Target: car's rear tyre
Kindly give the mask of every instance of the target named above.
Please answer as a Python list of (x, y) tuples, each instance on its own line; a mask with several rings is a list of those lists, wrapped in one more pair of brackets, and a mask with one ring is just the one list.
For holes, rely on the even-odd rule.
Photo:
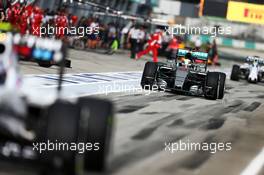
[(67, 68), (71, 68), (71, 60), (65, 59), (64, 62), (65, 60), (64, 64), (65, 62), (64, 66)]
[(240, 66), (238, 65), (233, 65), (233, 66), (230, 79), (234, 81), (239, 81), (240, 71)]
[(111, 139), (114, 120), (113, 122), (113, 107), (111, 103), (107, 101), (94, 99), (92, 98), (86, 99), (88, 98), (83, 98), (79, 100), (79, 102), (81, 109), (81, 113), (84, 117), (88, 117), (88, 124), (86, 136), (86, 143), (92, 143), (94, 144), (99, 143), (99, 150), (95, 151), (86, 151), (84, 156), (85, 158), (84, 166), (86, 171), (100, 172), (107, 168), (108, 158), (108, 154), (110, 153), (111, 143)]
[(141, 84), (142, 88), (147, 89), (152, 89), (153, 86), (155, 82), (157, 72), (158, 68), (158, 63), (152, 62), (147, 62), (145, 65), (141, 81)]
[(258, 80), (256, 81), (261, 82), (261, 75), (258, 75)]
[(225, 88), (226, 74), (222, 73), (219, 73), (220, 77), (219, 82), (219, 94), (218, 99), (223, 99), (224, 97)]
[(52, 64), (51, 61), (44, 61), (41, 60), (37, 61), (37, 62), (40, 67), (49, 68), (53, 65)]
[[(106, 168), (108, 161), (108, 154), (110, 153), (113, 124), (113, 107), (111, 103), (107, 101), (90, 98), (82, 98), (78, 100), (78, 105), (63, 101), (58, 101), (48, 108), (44, 115), (43, 120), (40, 125), (39, 140), (40, 143), (46, 143), (48, 139), (52, 143), (69, 143), (67, 144), (76, 143), (85, 143), (85, 152), (81, 154), (76, 151), (69, 150), (67, 151), (51, 151), (40, 154), (40, 161), (47, 165), (49, 165), (50, 169), (43, 169), (42, 175), (50, 174), (51, 171), (53, 175), (65, 174), (63, 175), (82, 174), (83, 172), (90, 171), (97, 172), (102, 171)], [(87, 143), (89, 148), (87, 149)]]
[(225, 83), (226, 75), (224, 73), (216, 72), (208, 72), (206, 80), (205, 97), (207, 99), (214, 100), (218, 99), (222, 99), (224, 96)]
[[(60, 144), (67, 145), (71, 145), (71, 143), (77, 143), (78, 139), (80, 120), (80, 109), (74, 104), (59, 100), (54, 103), (54, 104), (50, 106), (44, 114), (42, 123), (40, 127), (41, 129), (39, 135), (40, 138), (39, 143), (45, 143), (49, 142), (55, 144), (55, 143)], [(77, 168), (76, 160), (77, 152), (70, 150), (55, 149), (55, 146), (52, 150), (46, 151), (40, 154), (40, 161), (49, 166), (50, 167), (48, 170), (44, 170), (44, 172), (48, 172), (47, 174), (51, 172), (56, 175), (61, 173), (66, 175), (70, 175), (79, 173), (80, 171), (84, 172), (84, 168)]]

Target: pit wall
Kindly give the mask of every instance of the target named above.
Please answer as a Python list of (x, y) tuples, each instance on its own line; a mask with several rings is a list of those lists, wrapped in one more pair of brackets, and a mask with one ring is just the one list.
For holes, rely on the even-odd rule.
[(222, 37), (213, 37), (206, 35), (190, 35), (189, 37), (188, 35), (188, 40), (192, 42), (194, 42), (198, 39), (199, 39), (203, 42), (201, 43), (207, 43), (208, 41), (212, 43), (213, 40), (216, 39), (216, 43), (220, 46), (226, 47), (230, 47), (240, 49), (248, 49), (255, 50), (264, 51), (264, 43), (254, 42), (247, 41), (234, 39)]

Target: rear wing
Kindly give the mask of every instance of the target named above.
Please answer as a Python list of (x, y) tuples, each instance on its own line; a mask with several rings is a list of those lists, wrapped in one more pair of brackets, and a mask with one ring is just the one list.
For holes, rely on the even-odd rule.
[(190, 53), (192, 57), (194, 57), (198, 59), (199, 60), (207, 61), (208, 59), (208, 53), (203, 52), (199, 52), (191, 51), (183, 49), (178, 49), (178, 51), (177, 56), (180, 57), (185, 57), (187, 53)]

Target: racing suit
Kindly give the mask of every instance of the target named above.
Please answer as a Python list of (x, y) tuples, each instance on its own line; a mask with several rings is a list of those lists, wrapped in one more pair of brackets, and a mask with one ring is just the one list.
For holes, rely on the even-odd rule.
[(31, 33), (30, 31), (31, 34), (36, 36), (40, 36), (41, 32), (40, 33), (43, 17), (44, 17), (43, 14), (42, 10), (38, 8), (35, 8), (31, 16), (31, 31), (30, 29)]
[(23, 11), (22, 12), (19, 26), (20, 32), (22, 35), (27, 33), (29, 24), (30, 22), (30, 18), (33, 12), (33, 7), (29, 5), (30, 6), (25, 7)]
[(19, 3), (16, 3), (7, 10), (7, 18), (8, 22), (9, 22), (14, 26), (12, 27), (18, 28), (19, 22), (21, 11), (21, 7)]
[(59, 15), (55, 18), (56, 28), (56, 38), (61, 39), (63, 38), (65, 34), (65, 30), (68, 26), (68, 19), (66, 15), (62, 14), (60, 15)]
[(150, 40), (148, 42), (148, 47), (144, 50), (138, 53), (137, 55), (137, 59), (141, 58), (142, 56), (148, 54), (151, 50), (153, 54), (153, 62), (158, 62), (158, 50), (161, 46), (162, 38), (162, 34), (159, 32), (152, 34)]

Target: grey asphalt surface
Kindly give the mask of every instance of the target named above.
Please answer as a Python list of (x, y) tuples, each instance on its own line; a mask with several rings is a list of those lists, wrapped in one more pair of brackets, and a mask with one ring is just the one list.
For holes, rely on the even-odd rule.
[[(114, 93), (107, 95), (99, 95), (97, 97), (111, 99), (116, 106), (116, 119), (115, 136), (113, 140), (113, 151), (108, 172), (105, 174), (122, 175), (158, 175), (162, 174), (167, 175), (220, 175), (224, 174), (229, 175), (239, 175), (259, 153), (264, 145), (264, 83), (256, 84), (250, 84), (245, 81), (235, 82), (227, 80), (226, 85), (226, 94), (223, 100), (212, 101), (199, 97), (194, 97), (177, 94), (159, 92), (161, 93), (154, 92), (150, 94), (140, 92), (132, 94), (118, 93)], [(68, 57), (72, 59), (73, 69), (67, 69), (67, 73), (100, 72), (133, 71), (142, 71), (145, 63), (150, 58), (146, 57), (138, 61), (130, 60), (127, 54), (119, 54), (110, 56), (106, 55), (82, 51), (71, 50)], [(165, 149), (165, 143), (179, 143), (180, 141), (187, 143), (226, 143), (230, 141), (232, 149), (229, 151), (218, 151), (214, 154), (207, 151), (200, 151), (196, 150), (188, 151), (176, 151), (172, 153)], [(35, 63), (27, 62), (22, 62), (21, 70), (25, 74), (38, 74), (57, 73), (55, 66), (49, 69), (37, 67)], [(223, 60), (221, 69), (228, 70), (234, 62)], [(263, 168), (259, 175), (264, 175)], [(234, 52), (241, 54), (239, 50)], [(248, 52), (249, 55), (254, 54)]]

